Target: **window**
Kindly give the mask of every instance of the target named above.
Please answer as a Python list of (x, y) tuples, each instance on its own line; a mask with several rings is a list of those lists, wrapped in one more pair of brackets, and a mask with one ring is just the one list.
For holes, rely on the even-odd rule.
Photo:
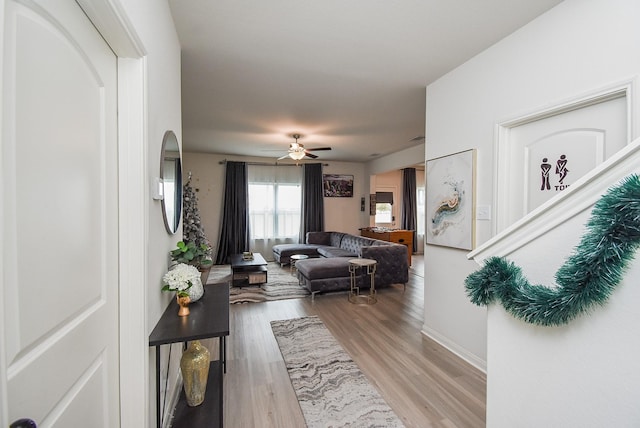
[(300, 229), (301, 209), (301, 197), (300, 168), (288, 167), (287, 175), (280, 172), (283, 168), (256, 166), (250, 165), (248, 170), (249, 188), (249, 214), (251, 239), (297, 238)]
[(375, 223), (393, 223), (393, 192), (376, 192), (376, 208)]
[(392, 204), (388, 203), (376, 203), (376, 208), (375, 223), (392, 223)]

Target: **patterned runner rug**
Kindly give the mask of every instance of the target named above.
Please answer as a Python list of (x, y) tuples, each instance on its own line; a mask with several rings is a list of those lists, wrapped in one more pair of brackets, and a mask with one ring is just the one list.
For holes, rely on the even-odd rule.
[(321, 321), (317, 316), (270, 322), (272, 329), (279, 346), (308, 427), (404, 427), (400, 420)]
[[(268, 282), (259, 286), (255, 285), (247, 286), (241, 288), (230, 286), (230, 304), (256, 302), (262, 302), (306, 297), (310, 294), (307, 290), (300, 286), (296, 277), (292, 275), (289, 267), (282, 268), (278, 263), (270, 262), (267, 266), (268, 271), (267, 276)], [(231, 270), (230, 265), (216, 265), (212, 267), (206, 283), (216, 283), (227, 282), (231, 285)]]

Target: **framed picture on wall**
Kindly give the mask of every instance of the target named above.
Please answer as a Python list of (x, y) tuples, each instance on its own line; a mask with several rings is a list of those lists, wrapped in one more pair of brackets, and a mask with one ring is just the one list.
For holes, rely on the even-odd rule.
[(440, 245), (467, 250), (472, 250), (475, 246), (475, 176), (476, 154), (475, 149), (460, 152), (426, 161), (426, 244)]
[(323, 174), (323, 191), (324, 197), (353, 197), (353, 189), (354, 175), (329, 174)]

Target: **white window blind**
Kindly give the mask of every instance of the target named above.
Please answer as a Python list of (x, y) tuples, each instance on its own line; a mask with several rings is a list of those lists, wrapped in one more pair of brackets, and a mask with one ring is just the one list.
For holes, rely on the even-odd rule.
[(299, 233), (301, 213), (301, 168), (286, 166), (274, 166), (248, 165), (249, 198), (250, 240), (279, 240), (285, 238), (297, 238)]

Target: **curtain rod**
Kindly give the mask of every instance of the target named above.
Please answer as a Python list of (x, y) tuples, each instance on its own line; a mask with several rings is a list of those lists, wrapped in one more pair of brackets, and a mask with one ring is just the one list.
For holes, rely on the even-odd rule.
[[(301, 166), (302, 164), (277, 163), (277, 162), (273, 163), (263, 162), (245, 162), (246, 165), (265, 166)], [(225, 159), (220, 161), (219, 160), (219, 164), (226, 164), (227, 160)], [(322, 166), (329, 166), (329, 164), (327, 163), (322, 163)]]

